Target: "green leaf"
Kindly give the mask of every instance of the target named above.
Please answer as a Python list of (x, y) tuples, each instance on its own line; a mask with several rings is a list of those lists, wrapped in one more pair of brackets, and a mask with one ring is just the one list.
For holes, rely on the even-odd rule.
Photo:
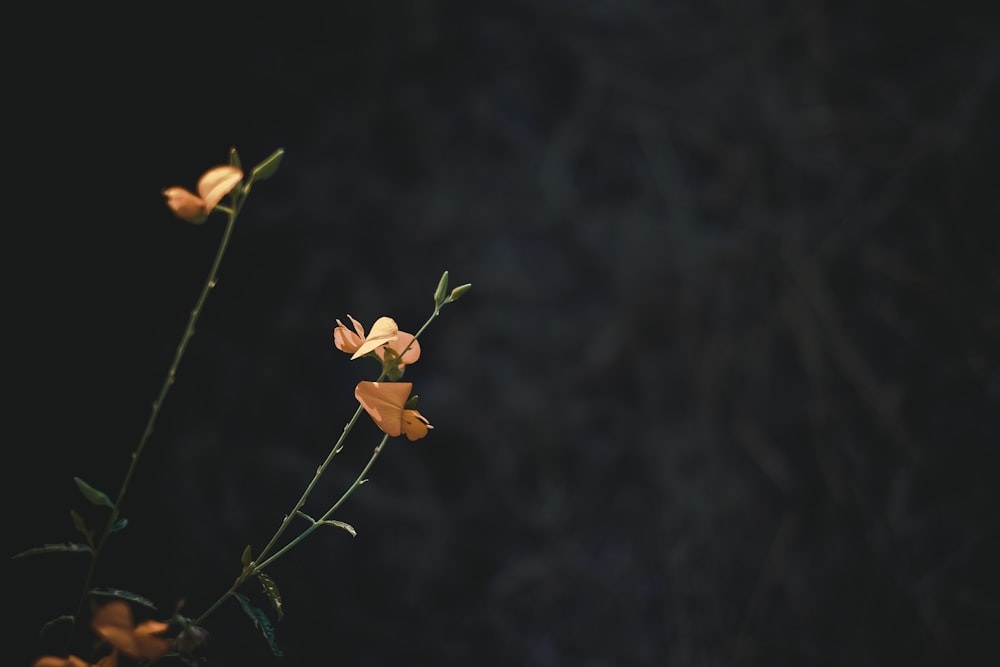
[(252, 562), (252, 556), (251, 547), (248, 543), (241, 555), (241, 563), (243, 566), (243, 570), (244, 574), (250, 567)]
[(272, 651), (275, 656), (282, 656), (283, 652), (277, 647), (274, 629), (266, 615), (259, 609), (253, 606), (249, 601), (247, 597), (236, 592), (234, 595), (241, 605), (244, 611), (251, 619), (256, 627), (260, 630)]
[(334, 520), (326, 520), (321, 523), (329, 525), (340, 528), (344, 530), (349, 533), (352, 537), (356, 537), (356, 530), (349, 524), (345, 522)]
[(86, 527), (84, 520), (80, 514), (74, 510), (70, 510), (72, 521), (74, 526), (79, 532), (85, 536), (89, 545), (93, 548), (93, 542), (94, 532)]
[(123, 599), (146, 607), (152, 610), (157, 610), (156, 606), (153, 602), (146, 598), (137, 594), (117, 588), (94, 588), (89, 592), (93, 595), (105, 597), (111, 597)]
[(102, 506), (114, 509), (115, 505), (107, 495), (91, 486), (79, 477), (74, 477), (74, 481), (81, 492), (88, 501), (97, 506)]
[(237, 151), (235, 147), (231, 147), (229, 157), (229, 164), (237, 168), (238, 169), (242, 169), (240, 158)]
[(276, 612), (279, 620), (281, 620), (283, 616), (282, 600), (276, 584), (272, 578), (263, 572), (258, 572), (257, 576), (262, 585), (264, 592), (270, 601)]
[(69, 622), (71, 626), (75, 621), (75, 616), (66, 614), (68, 615), (62, 615), (48, 621), (43, 625), (39, 632), (40, 637), (44, 636), (51, 631), (52, 628), (61, 623)]
[(112, 533), (120, 531), (127, 527), (128, 523), (128, 519), (123, 517), (117, 520), (112, 527), (111, 530)]
[(61, 552), (74, 553), (92, 553), (93, 549), (88, 545), (76, 543), (64, 543), (60, 544), (47, 544), (26, 550), (12, 556), (12, 559), (45, 553)]
[(250, 181), (255, 182), (265, 180), (273, 176), (276, 172), (284, 154), (283, 149), (278, 149), (267, 158), (252, 169)]

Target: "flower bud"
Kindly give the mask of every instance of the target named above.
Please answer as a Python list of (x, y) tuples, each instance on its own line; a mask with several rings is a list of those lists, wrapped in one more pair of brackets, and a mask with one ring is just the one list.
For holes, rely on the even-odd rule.
[(455, 301), (472, 288), (471, 282), (457, 287), (452, 290), (452, 291), (446, 299), (444, 303), (451, 303)]

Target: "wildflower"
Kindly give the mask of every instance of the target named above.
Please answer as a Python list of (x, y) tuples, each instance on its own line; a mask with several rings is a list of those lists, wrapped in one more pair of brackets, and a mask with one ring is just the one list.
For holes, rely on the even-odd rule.
[(170, 640), (156, 635), (167, 630), (169, 624), (159, 621), (147, 620), (135, 626), (130, 605), (122, 600), (114, 600), (104, 605), (95, 613), (92, 623), (94, 630), (115, 649), (135, 659), (155, 660), (161, 657), (170, 648)]
[(420, 346), (414, 335), (403, 331), (399, 331), (395, 321), (388, 317), (380, 317), (373, 325), (367, 338), (363, 326), (351, 316), (347, 315), (354, 328), (353, 332), (338, 319), (333, 335), (336, 347), (343, 352), (352, 354), (352, 361), (373, 351), (384, 364), (386, 346), (393, 350), (399, 359), (397, 366), (402, 366), (416, 362), (420, 355)]
[[(63, 658), (55, 656), (44, 656), (40, 657), (32, 663), (32, 667), (91, 667), (91, 665), (84, 660), (74, 655)], [(112, 653), (104, 657), (96, 663), (93, 667), (117, 667), (118, 655), (117, 651), (112, 651)]]
[(166, 198), (168, 205), (177, 217), (195, 223), (202, 223), (225, 196), (243, 179), (243, 172), (239, 168), (229, 165), (222, 165), (213, 168), (204, 173), (200, 179), (197, 186), (198, 196), (183, 188), (176, 186), (164, 189), (162, 193)]
[(428, 421), (415, 407), (408, 407), (412, 402), (408, 401), (412, 388), (412, 382), (378, 382), (362, 381), (356, 386), (355, 395), (357, 399), (382, 431), (394, 438), (404, 433), (409, 441), (413, 441), (424, 438), (432, 427)]

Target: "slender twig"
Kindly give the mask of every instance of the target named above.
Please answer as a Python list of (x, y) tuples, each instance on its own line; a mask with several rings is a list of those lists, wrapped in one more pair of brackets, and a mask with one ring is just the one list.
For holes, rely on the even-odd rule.
[(228, 599), (233, 596), (246, 580), (260, 572), (290, 550), (320, 526), (340, 507), (367, 478), (368, 473), (379, 456), (389, 437), (387, 433), (376, 447), (370, 459), (351, 485), (338, 500), (320, 519), (315, 521), (287, 544), (268, 558), (245, 569), (230, 588), (210, 607), (194, 621), (194, 625), (200, 625), (217, 609)]
[(74, 621), (67, 643), (67, 652), (71, 650), (75, 630), (94, 580), (101, 553), (120, 516), (121, 507), (139, 459), (151, 436), (164, 401), (176, 378), (177, 372), (188, 344), (195, 332), (195, 326), (209, 294), (216, 285), (218, 272), (232, 233), (234, 225), (247, 195), (240, 196), (234, 191), (232, 208), (217, 205), (216, 209), (227, 213), (228, 220), (213, 262), (198, 299), (191, 313), (176, 350), (171, 364), (155, 401), (136, 450), (132, 453), (128, 467), (107, 521), (92, 552), (88, 570), (74, 617)]
[[(291, 511), (285, 515), (279, 527), (266, 545), (252, 562), (244, 568), (231, 587), (194, 621), (194, 625), (199, 625), (238, 590), (246, 580), (255, 575), (290, 550), (330, 517), (363, 482), (387, 440), (387, 434), (376, 448), (371, 458), (354, 482), (335, 504), (318, 520), (314, 521), (309, 527), (274, 554), (270, 553), (293, 519), (297, 516), (315, 487), (335, 456), (340, 452), (345, 440), (363, 411), (363, 407), (359, 406), (324, 460)], [(436, 304), (436, 308), (399, 355), (400, 359), (440, 313), (440, 304)], [(388, 369), (384, 367), (376, 382), (381, 381), (386, 376)]]

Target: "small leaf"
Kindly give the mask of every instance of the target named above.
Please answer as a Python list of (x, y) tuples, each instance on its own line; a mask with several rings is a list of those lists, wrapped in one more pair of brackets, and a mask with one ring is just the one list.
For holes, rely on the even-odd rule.
[(128, 519), (123, 517), (117, 520), (112, 527), (111, 530), (112, 533), (120, 531), (127, 527), (128, 523)]
[(122, 599), (139, 604), (153, 610), (157, 610), (156, 605), (147, 598), (131, 592), (115, 588), (94, 588), (89, 592), (93, 595), (105, 597), (112, 597)]
[(114, 509), (115, 505), (106, 494), (94, 488), (78, 477), (74, 477), (74, 481), (81, 492), (88, 501), (97, 506), (102, 506)]
[(349, 533), (352, 537), (356, 537), (357, 534), (355, 529), (348, 523), (336, 520), (326, 520), (321, 523), (329, 525), (340, 528), (344, 530)]
[(93, 542), (94, 532), (86, 527), (84, 520), (80, 514), (74, 510), (70, 510), (72, 521), (75, 528), (86, 538), (89, 545), (93, 548)]
[(76, 553), (92, 553), (93, 549), (88, 545), (76, 543), (63, 543), (61, 544), (47, 544), (26, 550), (12, 556), (12, 559), (17, 558), (45, 553), (61, 552)]
[(278, 149), (267, 158), (252, 169), (251, 178), (251, 182), (256, 182), (268, 179), (275, 174), (280, 163), (284, 153), (283, 149)]
[(264, 592), (270, 601), (276, 612), (279, 620), (283, 618), (282, 600), (276, 584), (272, 578), (263, 572), (258, 572), (257, 576), (262, 585)]
[(252, 557), (251, 546), (248, 544), (242, 553), (241, 558), (241, 562), (245, 569), (250, 565), (252, 561)]
[(253, 606), (249, 601), (247, 597), (236, 592), (234, 595), (241, 605), (244, 611), (251, 619), (256, 627), (260, 630), (272, 651), (275, 656), (282, 656), (283, 654), (276, 644), (275, 633), (273, 627), (265, 614), (259, 609)]
[(236, 148), (232, 146), (230, 150), (229, 161), (230, 165), (242, 170), (241, 161)]
[(72, 625), (75, 621), (75, 616), (66, 614), (55, 618), (48, 621), (44, 624), (39, 632), (39, 636), (45, 636), (52, 628), (58, 624), (68, 622)]

